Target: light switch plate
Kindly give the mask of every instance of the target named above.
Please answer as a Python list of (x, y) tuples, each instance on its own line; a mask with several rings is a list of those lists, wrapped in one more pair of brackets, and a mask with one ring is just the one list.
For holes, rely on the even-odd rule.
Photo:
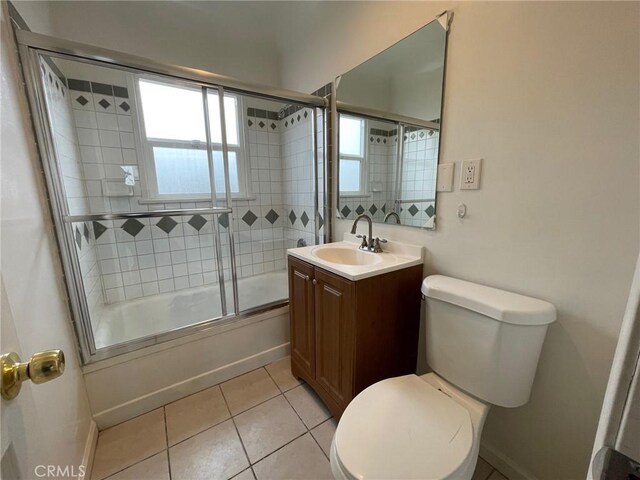
[(454, 171), (455, 163), (443, 163), (438, 165), (437, 173), (436, 192), (449, 192), (453, 191), (453, 185)]
[(473, 160), (466, 160), (462, 162), (460, 185), (460, 190), (472, 190), (480, 188), (481, 166), (481, 159), (475, 159)]

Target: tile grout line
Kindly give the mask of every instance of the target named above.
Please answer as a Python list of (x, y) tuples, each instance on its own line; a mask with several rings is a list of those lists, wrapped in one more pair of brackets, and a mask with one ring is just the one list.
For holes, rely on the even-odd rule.
[(166, 450), (167, 462), (168, 468), (169, 480), (172, 480), (172, 474), (170, 456), (169, 445), (168, 430), (168, 426), (166, 410), (166, 406), (163, 406), (164, 420), (165, 428)]
[[(228, 402), (222, 388), (220, 386), (220, 391), (226, 407), (230, 415), (230, 419), (234, 427), (237, 436), (239, 440), (246, 458), (248, 462), (250, 470), (252, 465), (252, 464), (245, 446), (237, 426), (235, 422), (234, 417), (230, 410)], [(255, 474), (252, 469), (252, 473), (255, 479)], [(243, 472), (241, 470), (238, 474)]]
[[(282, 395), (287, 402), (298, 417), (307, 431), (305, 434), (308, 433), (313, 440), (316, 444), (325, 457), (329, 460), (328, 456), (326, 455), (324, 451), (315, 438), (311, 430), (306, 424), (297, 411), (286, 396), (284, 391)], [(324, 420), (326, 421), (321, 422), (313, 427), (312, 428), (315, 428), (324, 423), (334, 417), (330, 415), (329, 419)], [(267, 369), (265, 367), (265, 369), (270, 377), (278, 387), (280, 390), (280, 388), (275, 381)], [(296, 388), (301, 387), (303, 386), (303, 382), (298, 385), (286, 391), (291, 391)], [(304, 435), (303, 433), (303, 435), (302, 435), (291, 441), (294, 441)], [(270, 454), (266, 456), (268, 456), (275, 452), (275, 451)]]

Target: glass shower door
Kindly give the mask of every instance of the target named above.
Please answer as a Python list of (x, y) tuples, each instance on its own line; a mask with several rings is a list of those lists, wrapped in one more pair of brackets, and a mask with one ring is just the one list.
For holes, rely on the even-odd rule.
[(55, 155), (49, 161), (56, 179), (65, 221), (67, 245), (75, 272), (75, 283), (85, 330), (85, 339), (93, 352), (147, 339), (153, 343), (156, 336), (234, 313), (233, 304), (228, 309), (224, 289), (224, 274), (224, 250), (218, 231), (219, 214), (229, 211), (226, 201), (217, 201), (214, 179), (225, 176), (224, 171), (214, 172), (208, 155), (207, 122), (219, 123), (219, 118), (206, 118), (204, 89), (199, 85), (160, 76), (78, 61), (51, 55), (39, 55), (40, 76)]

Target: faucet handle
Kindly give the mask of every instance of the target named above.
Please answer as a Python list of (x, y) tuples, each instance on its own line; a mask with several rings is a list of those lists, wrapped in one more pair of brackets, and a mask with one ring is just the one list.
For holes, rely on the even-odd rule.
[(357, 236), (356, 234), (356, 238), (362, 239), (362, 244), (361, 242), (360, 248), (368, 248), (367, 236), (358, 234)]
[(387, 243), (387, 240), (385, 239), (381, 239), (377, 237), (376, 236), (373, 247), (373, 252), (376, 253), (382, 253), (383, 251), (381, 247), (380, 243)]

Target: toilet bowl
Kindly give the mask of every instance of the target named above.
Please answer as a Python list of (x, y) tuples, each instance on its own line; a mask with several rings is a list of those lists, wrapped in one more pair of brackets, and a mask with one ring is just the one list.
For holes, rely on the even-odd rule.
[(548, 325), (556, 319), (555, 307), (548, 302), (444, 276), (430, 276), (423, 281), (422, 290), (426, 303), (425, 326), (427, 361), (433, 372), (422, 376), (408, 375), (386, 379), (371, 385), (356, 396), (346, 408), (336, 429), (330, 452), (332, 474), (338, 479), (409, 479), (438, 480), (445, 479), (468, 480), (472, 478), (477, 461), (482, 430), (491, 404), (515, 408), (528, 402), (540, 353)]
[(388, 379), (377, 383), (364, 390), (352, 401), (343, 414), (332, 443), (330, 453), (332, 473), (336, 479), (351, 480), (369, 478), (392, 479), (470, 479), (474, 471), (478, 454), (481, 433), (489, 406), (454, 387), (433, 373), (420, 376), (410, 375)]

